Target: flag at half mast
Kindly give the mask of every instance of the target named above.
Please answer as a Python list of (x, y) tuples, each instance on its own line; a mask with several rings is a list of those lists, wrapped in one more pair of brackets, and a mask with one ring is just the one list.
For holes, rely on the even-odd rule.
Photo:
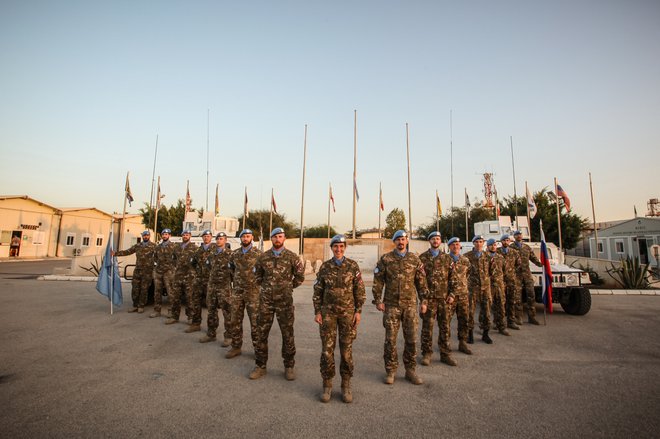
[(329, 197), (332, 207), (333, 212), (337, 213), (336, 212), (335, 207), (335, 202), (332, 189), (332, 187), (330, 184), (329, 189)]
[(277, 207), (276, 202), (274, 197), (274, 193), (272, 191), (271, 196), (271, 204), (273, 212), (277, 213)]
[(381, 211), (384, 211), (384, 204), (382, 191), (382, 187), (380, 187), (379, 192), (379, 207)]
[(437, 216), (440, 217), (442, 216), (442, 210), (441, 203), (439, 197), (437, 189), (436, 192), (436, 204)]
[(530, 218), (535, 218), (536, 215), (538, 210), (532, 195), (527, 186), (526, 187), (526, 191), (527, 205), (528, 211)]
[(563, 199), (566, 209), (569, 213), (571, 210), (571, 203), (569, 198), (567, 194), (559, 184), (557, 184), (557, 195), (558, 197)]
[(129, 204), (129, 206), (133, 206), (130, 204), (134, 201), (134, 197), (132, 195), (130, 187), (129, 178), (129, 174), (127, 173), (125, 185), (125, 196)]

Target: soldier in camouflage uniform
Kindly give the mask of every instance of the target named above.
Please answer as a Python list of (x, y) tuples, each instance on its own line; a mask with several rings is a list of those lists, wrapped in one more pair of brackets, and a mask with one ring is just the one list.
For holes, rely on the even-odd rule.
[(482, 330), (482, 340), (488, 344), (492, 344), (492, 340), (489, 335), (490, 323), (490, 312), (492, 300), (491, 293), (491, 283), (489, 269), (489, 260), (484, 253), (484, 246), (485, 242), (483, 236), (479, 235), (475, 235), (472, 240), (474, 248), (465, 254), (471, 264), (468, 280), (468, 286), (470, 294), (468, 324), (469, 328), (468, 343), (474, 343), (474, 338), (473, 334), (474, 328), (474, 316), (476, 309), (476, 305), (479, 304), (480, 311), (479, 318), (480, 329)]
[(440, 350), (441, 362), (452, 366), (456, 366), (456, 361), (452, 358), (449, 343), (449, 326), (451, 318), (450, 307), (447, 303), (448, 293), (448, 276), (451, 263), (451, 257), (440, 250), (441, 240), (440, 232), (434, 231), (427, 236), (430, 245), (429, 249), (419, 256), (424, 266), (429, 291), (427, 297), (428, 306), (426, 312), (421, 314), (422, 320), (421, 343), (422, 359), (420, 363), (425, 366), (430, 364), (433, 351), (432, 340), (434, 322), (437, 318), (439, 336), (438, 343)]
[(224, 324), (224, 339), (226, 343), (222, 346), (228, 346), (230, 337), (230, 320), (229, 313), (230, 309), (229, 304), (232, 297), (232, 290), (231, 285), (232, 277), (232, 273), (230, 261), (231, 257), (231, 250), (226, 248), (227, 240), (227, 236), (225, 232), (219, 232), (216, 236), (216, 241), (214, 250), (211, 256), (211, 267), (208, 280), (207, 295), (207, 334), (200, 339), (200, 343), (206, 343), (216, 340), (216, 334), (219, 323), (218, 309), (222, 309)]
[(507, 324), (508, 328), (518, 330), (520, 329), (516, 322), (515, 310), (517, 309), (517, 304), (520, 300), (520, 296), (519, 283), (517, 274), (520, 266), (520, 256), (518, 251), (510, 247), (511, 240), (509, 234), (503, 234), (500, 240), (503, 247), (498, 249), (498, 253), (503, 256), (504, 260), (503, 271), (504, 275)]
[(330, 245), (334, 256), (322, 264), (318, 272), (316, 281), (314, 285), (313, 302), (316, 323), (320, 324), (320, 334), (323, 348), (320, 361), (320, 369), (323, 380), (323, 392), (321, 398), (321, 402), (328, 402), (331, 397), (332, 381), (335, 375), (334, 351), (338, 332), (341, 358), (340, 366), (342, 398), (345, 403), (352, 403), (351, 379), (353, 372), (352, 343), (361, 319), (362, 307), (366, 299), (365, 289), (358, 264), (353, 260), (345, 257), (346, 241), (344, 235), (337, 235), (332, 238)]
[(241, 248), (236, 249), (231, 256), (231, 263), (233, 274), (233, 292), (230, 315), (231, 350), (226, 354), (226, 358), (232, 358), (241, 354), (243, 339), (243, 321), (246, 310), (250, 324), (253, 349), (257, 340), (257, 320), (259, 300), (259, 289), (254, 271), (257, 260), (262, 253), (259, 249), (253, 246), (253, 232), (249, 229), (245, 229), (240, 232)]
[(494, 323), (500, 334), (508, 336), (511, 335), (506, 328), (506, 308), (504, 276), (503, 269), (504, 263), (504, 259), (497, 251), (496, 239), (490, 238), (487, 243), (489, 262), (489, 270), (491, 282), (492, 310)]
[[(372, 303), (383, 313), (383, 324), (386, 334), (384, 346), (384, 360), (386, 373), (385, 384), (393, 384), (398, 364), (396, 345), (399, 329), (402, 325), (405, 345), (403, 359), (406, 371), (405, 378), (412, 383), (417, 385), (423, 383), (416, 373), (416, 336), (418, 328), (417, 301), (421, 302), (420, 310), (421, 314), (426, 313), (428, 288), (423, 264), (417, 255), (407, 251), (408, 237), (404, 230), (397, 230), (392, 239), (395, 244), (395, 249), (381, 257), (374, 271), (374, 282), (372, 290), (374, 299)], [(383, 287), (385, 291), (383, 296)]]
[(133, 306), (127, 311), (130, 313), (136, 312), (143, 313), (147, 300), (148, 292), (152, 282), (153, 276), (153, 254), (156, 244), (149, 241), (150, 237), (150, 232), (146, 230), (141, 233), (142, 241), (126, 250), (113, 252), (113, 256), (126, 256), (136, 253), (136, 265), (133, 272), (132, 283), (132, 298)]
[(293, 290), (304, 282), (304, 267), (299, 257), (294, 253), (284, 247), (285, 235), (284, 230), (278, 227), (271, 232), (272, 248), (261, 255), (258, 259), (254, 269), (257, 282), (260, 286), (259, 310), (257, 320), (257, 329), (258, 340), (255, 346), (255, 368), (250, 374), (249, 379), (257, 379), (263, 377), (266, 373), (266, 366), (268, 358), (268, 337), (275, 315), (278, 322), (282, 336), (282, 355), (284, 363), (286, 379), (290, 381), (295, 379), (294, 367), (295, 363), (294, 316)]
[(541, 268), (541, 263), (534, 253), (531, 247), (523, 242), (522, 232), (518, 230), (514, 232), (514, 237), (515, 241), (513, 247), (517, 249), (520, 254), (521, 263), (518, 275), (520, 284), (522, 289), (520, 305), (516, 311), (517, 319), (522, 325), (523, 300), (526, 306), (529, 324), (540, 325), (536, 317), (534, 283), (529, 264), (531, 262)]
[(203, 243), (197, 249), (191, 260), (192, 265), (195, 267), (196, 273), (194, 286), (192, 291), (191, 308), (191, 325), (183, 332), (190, 333), (201, 331), (202, 309), (202, 301), (207, 298), (207, 294), (211, 267), (212, 256), (215, 252), (216, 246), (212, 241), (212, 234), (211, 230), (204, 230), (202, 234)]
[(174, 253), (175, 265), (173, 286), (171, 294), (169, 295), (170, 309), (168, 319), (165, 324), (170, 325), (179, 322), (182, 295), (186, 297), (186, 314), (189, 320), (192, 314), (191, 305), (192, 297), (192, 293), (195, 281), (196, 273), (192, 263), (192, 259), (197, 249), (197, 245), (190, 241), (191, 235), (190, 231), (184, 230), (181, 235), (182, 239), (181, 243), (175, 245)]
[(456, 312), (458, 324), (459, 351), (469, 355), (473, 354), (467, 345), (469, 329), (468, 319), (469, 311), (469, 300), (468, 277), (471, 266), (470, 261), (464, 256), (460, 254), (461, 246), (460, 239), (456, 237), (452, 237), (448, 242), (450, 252), (451, 262), (449, 273), (449, 292), (448, 302), (451, 306), (451, 316)]
[(161, 316), (162, 298), (163, 288), (170, 298), (173, 290), (174, 270), (176, 261), (174, 255), (176, 245), (170, 241), (171, 229), (163, 229), (161, 233), (162, 241), (155, 247), (154, 254), (154, 269), (153, 273), (154, 279), (154, 312), (148, 317), (153, 318)]

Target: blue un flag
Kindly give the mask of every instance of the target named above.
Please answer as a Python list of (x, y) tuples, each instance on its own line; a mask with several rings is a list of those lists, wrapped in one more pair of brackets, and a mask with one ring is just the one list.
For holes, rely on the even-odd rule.
[(111, 232), (102, 262), (96, 286), (96, 289), (103, 295), (113, 302), (114, 305), (119, 306), (123, 305), (123, 300), (120, 276), (117, 260), (112, 255), (113, 236)]

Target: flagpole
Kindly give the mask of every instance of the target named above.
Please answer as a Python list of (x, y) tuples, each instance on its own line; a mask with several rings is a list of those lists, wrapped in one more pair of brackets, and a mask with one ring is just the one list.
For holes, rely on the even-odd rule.
[(409, 146), (409, 126), (406, 122), (406, 137), (407, 159), (407, 173), (408, 179), (407, 177), (408, 189), (408, 200), (409, 222), (409, 232), (411, 239), (413, 234), (412, 218), (411, 207), (411, 182), (410, 169)]
[(127, 190), (126, 190), (129, 186), (129, 173), (131, 172), (127, 172), (125, 187), (124, 193), (124, 197), (121, 224), (119, 230), (119, 235), (118, 250), (121, 249), (121, 241), (123, 233), (122, 234), (125, 223), (126, 206), (127, 200)]
[(353, 184), (353, 201), (352, 224), (352, 238), (356, 240), (356, 177), (357, 155), (357, 110), (354, 110), (354, 161)]
[[(591, 172), (589, 172), (589, 180), (591, 199), (592, 208), (592, 212), (594, 228), (595, 241), (596, 255), (596, 260), (598, 257), (598, 236), (596, 219), (595, 210), (593, 190)], [(593, 256), (590, 251), (590, 257), (594, 258), (593, 257)]]
[(207, 109), (207, 158), (206, 181), (206, 206), (205, 208), (207, 212), (208, 210), (209, 187), (209, 164), (210, 142), (210, 109)]
[[(528, 222), (529, 238), (530, 243), (532, 239), (531, 222), (530, 214), (529, 209), (529, 200), (527, 203), (527, 210), (526, 208)], [(527, 181), (525, 181), (526, 195), (531, 195), (529, 192), (528, 185)]]
[(245, 228), (247, 213), (247, 188), (245, 185), (244, 194), (244, 213), (242, 223), (242, 229), (246, 229)]
[(557, 211), (558, 229), (559, 245), (559, 249), (560, 255), (563, 247), (562, 244), (561, 221), (560, 208), (559, 201), (559, 197), (557, 189), (557, 179), (555, 176), (554, 181), (556, 199)]
[(158, 187), (156, 205), (155, 213), (154, 230), (154, 242), (157, 242), (157, 238), (158, 232), (157, 223), (160, 206), (160, 176), (158, 176)]
[[(151, 217), (153, 214), (153, 197), (154, 193), (155, 173), (156, 163), (158, 144), (158, 135), (157, 133), (156, 140), (154, 158), (152, 174), (151, 191), (150, 197), (149, 212), (149, 222), (150, 224)], [(154, 238), (155, 240), (155, 235)]]
[(514, 211), (516, 227), (517, 228), (518, 215), (518, 211), (517, 206), (518, 208), (517, 200), (516, 183), (515, 168), (514, 153), (512, 140), (512, 136), (510, 136), (510, 147), (511, 151), (512, 169), (513, 177), (514, 199)]
[(378, 236), (380, 240), (382, 238), (381, 231), (381, 216), (382, 208), (381, 210), (382, 200), (382, 182), (379, 182), (379, 191), (378, 212)]
[(274, 192), (274, 188), (271, 188), (271, 197), (270, 210), (269, 229), (269, 234), (272, 230), (273, 216), (273, 208)]
[(305, 186), (306, 164), (307, 140), (307, 124), (305, 124), (304, 133), (304, 145), (303, 164), (302, 181), (301, 204), (300, 234), (299, 245), (299, 255), (302, 257), (304, 254), (304, 242), (303, 244), (304, 236), (304, 198)]
[(332, 189), (331, 188), (331, 183), (329, 183), (328, 202), (327, 221), (327, 238), (330, 238), (330, 222), (331, 194)]
[(439, 232), (439, 222), (440, 218), (439, 203), (439, 198), (438, 191), (436, 188), (436, 231)]
[[(543, 308), (544, 313), (543, 317), (544, 321), (544, 326), (547, 326), (546, 306), (545, 301), (543, 298), (543, 295), (544, 291), (542, 291), (542, 294)], [(545, 240), (542, 228), (543, 228), (542, 223), (542, 218), (539, 222), (540, 235), (539, 239), (541, 240), (539, 241), (545, 241)], [(544, 263), (542, 271), (542, 290), (545, 283), (546, 274), (545, 271), (545, 263)]]
[(468, 237), (469, 229), (468, 223), (469, 207), (468, 203), (469, 199), (467, 194), (467, 190), (465, 187), (464, 192), (465, 190), (466, 210), (465, 218), (466, 232), (466, 243), (469, 239), (469, 235)]
[(215, 203), (214, 216), (218, 216), (219, 214), (219, 183), (216, 184)]
[(454, 231), (454, 217), (453, 213), (454, 209), (454, 194), (453, 171), (453, 126), (452, 115), (452, 111), (450, 108), (450, 173), (451, 195), (451, 211), (450, 209), (451, 215), (450, 214), (451, 222), (451, 234), (453, 237)]
[[(112, 256), (112, 248), (110, 253), (112, 260), (111, 259), (110, 280), (110, 311), (111, 317), (113, 314), (114, 291), (114, 260), (115, 256)], [(113, 236), (112, 229), (112, 225), (111, 225), (109, 245), (113, 246), (112, 245)], [(108, 263), (105, 260), (104, 263)], [(101, 274), (99, 271), (99, 277)]]

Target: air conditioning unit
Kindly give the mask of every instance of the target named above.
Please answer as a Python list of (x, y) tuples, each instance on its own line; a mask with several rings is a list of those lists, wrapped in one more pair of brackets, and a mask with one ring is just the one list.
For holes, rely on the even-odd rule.
[(73, 256), (80, 256), (81, 254), (81, 249), (79, 248), (77, 249), (73, 249)]

